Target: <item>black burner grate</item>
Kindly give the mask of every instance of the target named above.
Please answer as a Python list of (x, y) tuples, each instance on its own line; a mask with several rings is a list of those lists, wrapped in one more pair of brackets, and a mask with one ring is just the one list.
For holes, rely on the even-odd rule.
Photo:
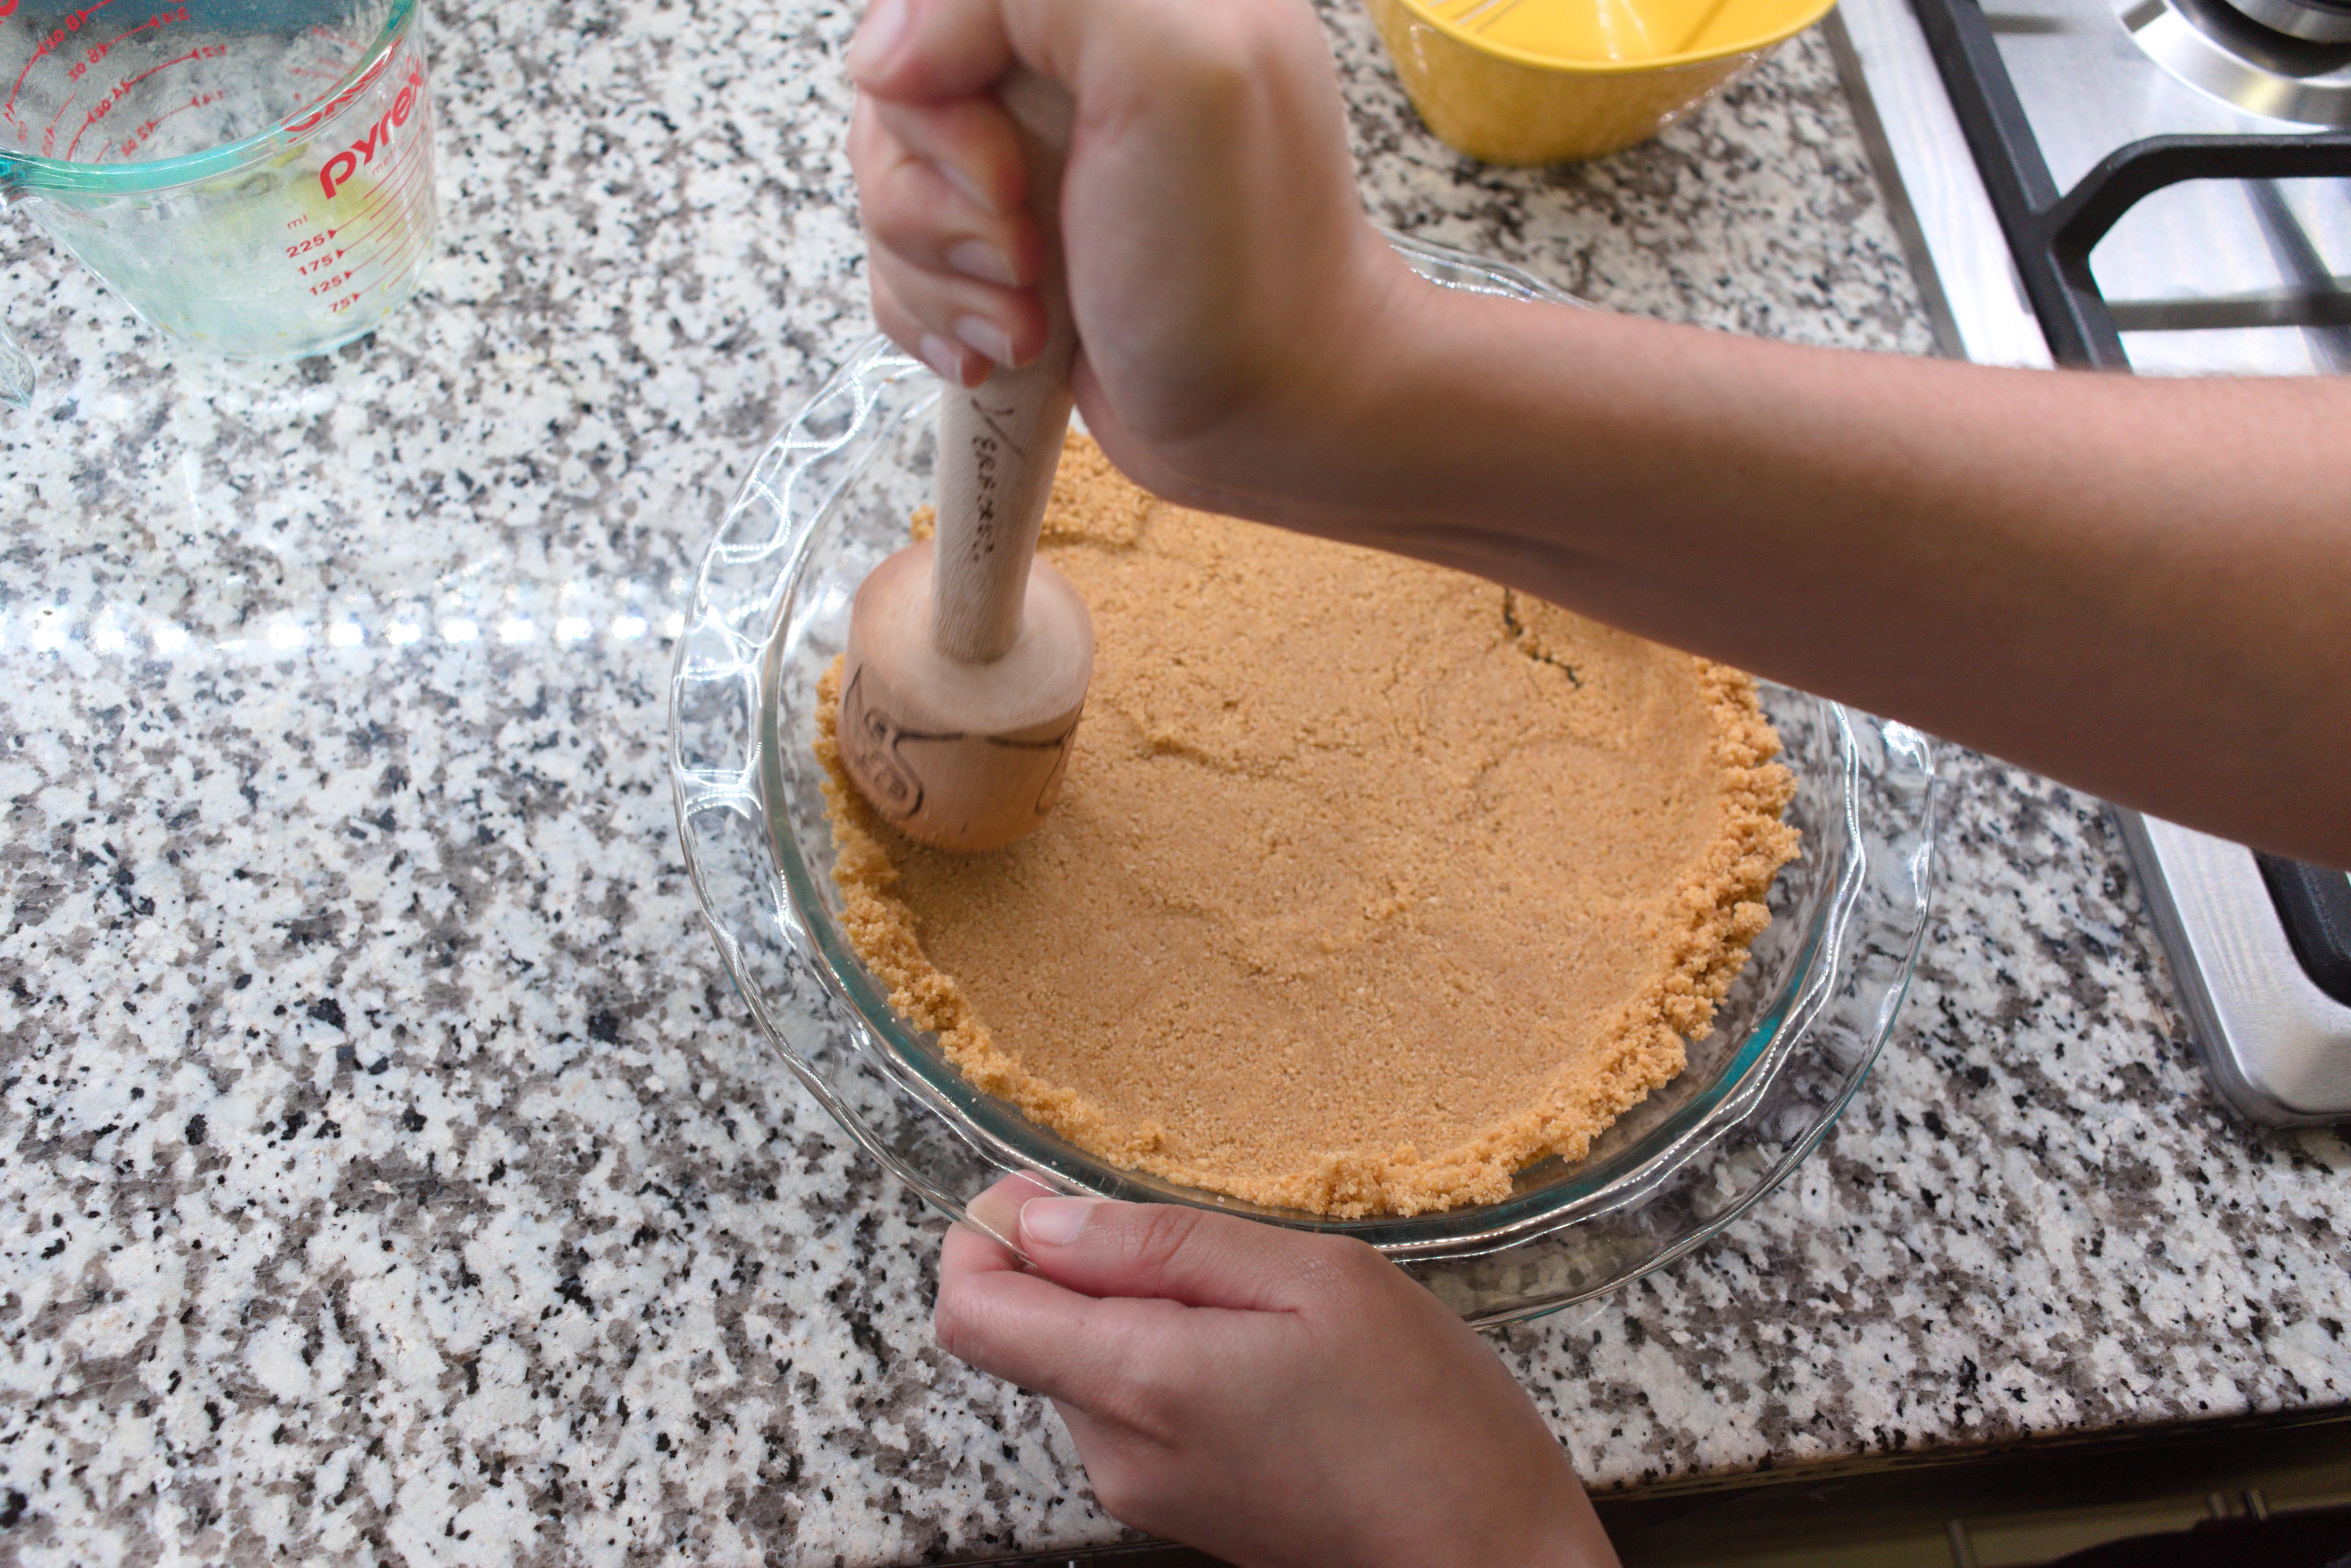
[(2351, 134), (2330, 132), (2275, 135), (2157, 136), (2119, 147), (2067, 192), (2058, 193), (1979, 0), (1912, 0), (2052, 354), (2063, 365), (2119, 371), (2131, 368), (2114, 319), (2091, 273), (2090, 252), (2131, 207), (2158, 189), (2201, 178), (2262, 181), (2351, 176)]
[(2351, 1007), (2351, 874), (2262, 854), (2258, 856), (2262, 874), (2280, 913), (2296, 956), (2313, 981), (2338, 1001)]

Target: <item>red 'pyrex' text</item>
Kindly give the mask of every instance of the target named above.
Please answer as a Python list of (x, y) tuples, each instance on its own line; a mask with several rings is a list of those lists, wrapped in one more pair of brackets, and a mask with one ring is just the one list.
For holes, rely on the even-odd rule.
[(320, 171), (319, 178), (325, 195), (331, 200), (364, 164), (371, 164), (376, 152), (389, 145), (393, 130), (404, 125), (415, 106), (423, 81), (421, 68), (413, 68), (407, 81), (401, 86), (389, 110), (370, 129), (363, 138), (329, 158)]

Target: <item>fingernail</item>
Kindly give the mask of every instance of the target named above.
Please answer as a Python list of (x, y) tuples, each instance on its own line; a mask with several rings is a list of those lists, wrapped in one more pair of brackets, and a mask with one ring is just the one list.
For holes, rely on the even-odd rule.
[(1020, 281), (1008, 256), (994, 246), (977, 237), (970, 237), (956, 242), (946, 248), (944, 257), (955, 271), (977, 279), (1010, 287), (1018, 287)]
[(924, 334), (917, 346), (918, 357), (945, 380), (960, 385), (964, 365), (962, 352), (946, 340), (935, 334)]
[(1019, 1218), (1022, 1239), (1047, 1246), (1067, 1245), (1076, 1238), (1102, 1200), (1095, 1199), (1043, 1197), (1030, 1200), (1022, 1207)]
[(1012, 345), (1008, 334), (992, 321), (978, 316), (964, 316), (954, 323), (954, 335), (967, 345), (999, 365), (1010, 366), (1015, 362)]
[(862, 77), (878, 71), (888, 63), (907, 31), (910, 16), (907, 0), (875, 0), (852, 43), (846, 62), (852, 76)]
[(962, 171), (950, 162), (940, 162), (935, 164), (943, 177), (961, 193), (981, 209), (993, 214), (1000, 215), (1007, 210), (1003, 204), (983, 190)]

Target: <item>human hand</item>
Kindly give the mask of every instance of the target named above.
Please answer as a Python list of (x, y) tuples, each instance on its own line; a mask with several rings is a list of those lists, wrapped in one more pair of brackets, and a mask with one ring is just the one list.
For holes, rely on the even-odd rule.
[(1560, 1446), (1489, 1346), (1420, 1286), (1362, 1242), (1290, 1231), (1204, 1210), (1051, 1197), (1018, 1176), (999, 1182), (973, 1205), (976, 1217), (1021, 1244), (1034, 1269), (980, 1230), (958, 1224), (944, 1243), (935, 1325), (941, 1345), (961, 1360), (1050, 1397), (1072, 1435), (1099, 1502), (1120, 1521), (1240, 1564), (1604, 1565), (1618, 1562)]
[(876, 0), (849, 58), (861, 91), (850, 146), (871, 246), (870, 271), (876, 317), (888, 335), (947, 377), (975, 385), (995, 363), (1024, 364), (1043, 348), (1046, 318), (1036, 289), (1044, 254), (1013, 123), (988, 89), (1016, 57), (1071, 94), (1074, 114), (1059, 216), (1080, 352), (1072, 389), (1090, 428), (1121, 468), (1156, 492), (1190, 504), (1257, 517), (1280, 517), (1319, 476), (1346, 472), (1351, 404), (1384, 380), (1380, 339), (1437, 291), (1421, 287), (1365, 220), (1356, 191), (1334, 70), (1312, 12), (1291, 0)]

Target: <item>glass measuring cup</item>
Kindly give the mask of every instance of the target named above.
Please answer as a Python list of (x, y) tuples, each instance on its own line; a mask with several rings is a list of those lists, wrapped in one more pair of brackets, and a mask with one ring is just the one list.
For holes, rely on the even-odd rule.
[[(412, 291), (435, 224), (431, 103), (412, 0), (0, 0), (0, 205), (19, 206), (92, 269), (142, 318), (176, 340), (225, 357), (283, 360), (322, 351), (369, 331)], [(0, 399), (25, 407), (33, 392), (33, 364), (15, 340), (0, 329)]]

